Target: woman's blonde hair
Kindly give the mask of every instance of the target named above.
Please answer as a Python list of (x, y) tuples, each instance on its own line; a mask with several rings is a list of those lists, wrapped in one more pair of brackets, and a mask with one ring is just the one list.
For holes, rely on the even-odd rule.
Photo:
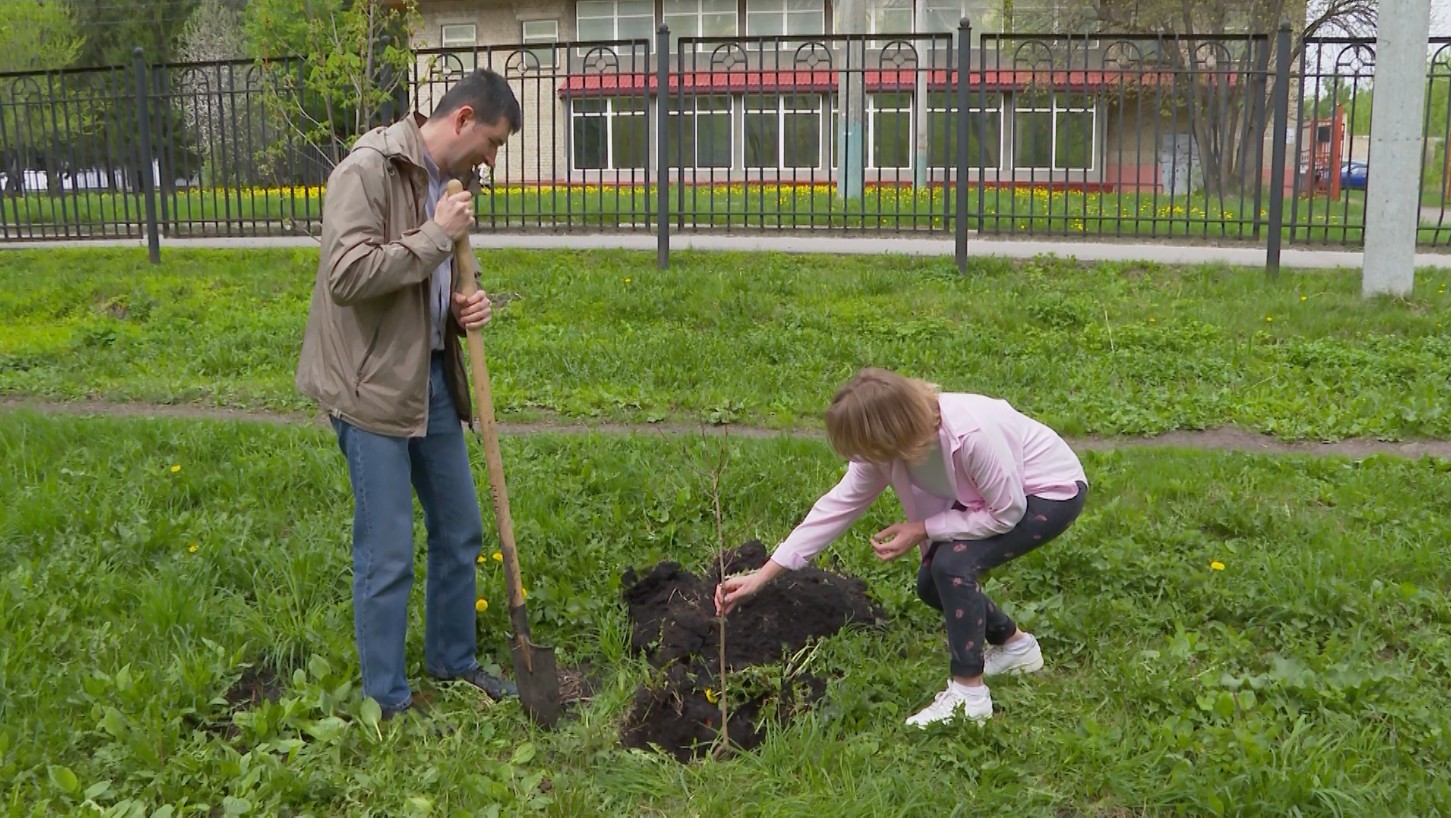
[(900, 459), (914, 463), (920, 461), (936, 443), (940, 415), (937, 385), (921, 380), (909, 378), (885, 369), (865, 367), (839, 389), (825, 413), (825, 422), (829, 441), (835, 451), (845, 459), (880, 464)]

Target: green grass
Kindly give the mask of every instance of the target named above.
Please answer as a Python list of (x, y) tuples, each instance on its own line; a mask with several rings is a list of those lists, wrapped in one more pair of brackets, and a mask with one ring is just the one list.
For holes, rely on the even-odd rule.
[[(464, 693), (437, 691), (436, 710), (460, 730), (442, 739), (411, 725), (369, 726), (357, 690), (351, 631), (347, 540), (350, 502), (342, 462), (329, 433), (319, 427), (49, 417), (14, 411), (0, 414), (0, 564), (0, 813), (13, 815), (104, 814), (409, 815), (924, 815), (1430, 815), (1451, 804), (1451, 594), (1447, 462), (1278, 458), (1162, 450), (1085, 455), (1093, 490), (1085, 516), (1064, 538), (996, 573), (987, 587), (1044, 645), (1051, 662), (1044, 674), (994, 683), (998, 717), (984, 727), (917, 735), (899, 723), (942, 683), (941, 623), (911, 595), (912, 567), (875, 561), (864, 538), (899, 513), (888, 497), (823, 557), (827, 565), (863, 577), (889, 614), (885, 630), (848, 632), (826, 641), (811, 669), (834, 678), (820, 707), (745, 756), (688, 766), (617, 746), (618, 724), (644, 669), (626, 655), (618, 579), (622, 569), (674, 558), (697, 570), (710, 555), (714, 522), (695, 466), (722, 443), (632, 436), (506, 438), (504, 452), (536, 639), (559, 646), (563, 663), (590, 665), (602, 680), (598, 694), (554, 733), (537, 732), (513, 703), (484, 711)], [(821, 441), (733, 439), (723, 491), (728, 540), (780, 538), (841, 469)], [(221, 696), (249, 665), (281, 669), (282, 699), (229, 717)], [(508, 665), (502, 604), (482, 616), (483, 658)], [(492, 563), (480, 571), (480, 592), (497, 600), (502, 581)], [(411, 679), (420, 678), (421, 633), (416, 615), (410, 640)], [(258, 303), (233, 304), (228, 313), (256, 314)]]
[[(1148, 434), (1233, 424), (1290, 439), (1445, 437), (1451, 432), (1445, 397), (1451, 366), (1451, 336), (1443, 325), (1451, 305), (1447, 272), (1421, 272), (1409, 300), (1361, 299), (1356, 273), (1286, 272), (1274, 283), (1258, 271), (1209, 266), (1182, 269), (1140, 264), (1081, 266), (1065, 260), (975, 260), (968, 276), (959, 278), (949, 259), (677, 253), (668, 272), (655, 271), (653, 253), (493, 251), (480, 255), (485, 285), (504, 304), (486, 334), (497, 404), (504, 418), (733, 423), (819, 429), (819, 414), (835, 388), (862, 365), (881, 365), (932, 378), (945, 387), (999, 395), (1068, 434)], [(162, 266), (150, 267), (142, 250), (7, 251), (0, 258), (0, 396), (73, 400), (89, 398), (307, 411), (291, 384), (316, 261), (316, 250), (166, 251)]]
[[(1268, 193), (1257, 215), (1252, 191), (1220, 197), (1203, 193), (1173, 196), (1133, 192), (1065, 192), (1024, 186), (1013, 189), (969, 189), (969, 229), (995, 235), (1049, 235), (1069, 237), (1144, 237), (1262, 241), (1267, 233)], [(692, 185), (670, 191), (672, 222), (681, 219), (688, 228), (801, 229), (857, 229), (871, 231), (951, 231), (955, 206), (950, 189), (887, 185), (869, 187), (860, 200), (841, 201), (833, 185), (820, 183), (805, 175), (798, 184), (725, 183)], [(653, 185), (610, 185), (556, 186), (547, 185), (504, 185), (479, 197), (475, 210), (485, 228), (551, 228), (562, 225), (601, 229), (653, 225), (657, 198)], [(218, 224), (238, 224), (243, 232), (284, 233), (316, 231), (322, 204), (321, 189), (186, 189), (161, 198), (158, 212), (170, 235), (210, 235), (225, 231)], [(37, 193), (0, 200), (0, 222), (10, 227), (59, 231), (68, 225), (84, 225), (94, 230), (120, 223), (136, 228), (145, 221), (140, 197), (101, 193), (75, 193), (57, 197)], [(1295, 228), (1283, 227), (1282, 234), (1293, 243), (1358, 245), (1363, 239), (1364, 195), (1352, 191), (1342, 203), (1301, 199)], [(1449, 243), (1451, 231), (1421, 228), (1418, 241), (1433, 246)], [(1289, 200), (1283, 207), (1287, 226), (1294, 211)]]

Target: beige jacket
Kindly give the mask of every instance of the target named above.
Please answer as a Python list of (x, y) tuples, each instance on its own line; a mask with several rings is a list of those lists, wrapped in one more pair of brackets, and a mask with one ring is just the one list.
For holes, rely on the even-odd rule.
[[(426, 434), (430, 348), (429, 285), (431, 273), (453, 253), (453, 244), (443, 229), (424, 214), (428, 183), (418, 116), (364, 134), (329, 177), (324, 198), (320, 259), (295, 380), (298, 391), (316, 400), (325, 411), (367, 431), (392, 436), (418, 437)], [(450, 391), (461, 420), (470, 421), (471, 409), (459, 338), (462, 331), (450, 314), (444, 353)]]

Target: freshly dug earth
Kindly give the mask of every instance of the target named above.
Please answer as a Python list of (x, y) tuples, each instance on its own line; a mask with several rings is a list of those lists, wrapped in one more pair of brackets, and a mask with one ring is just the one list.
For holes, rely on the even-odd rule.
[[(710, 700), (720, 688), (720, 622), (715, 615), (714, 592), (719, 580), (719, 559), (702, 580), (673, 562), (661, 562), (640, 578), (632, 568), (622, 576), (622, 589), (632, 624), (631, 649), (662, 671), (662, 679), (638, 689), (624, 727), (624, 745), (642, 748), (655, 744), (685, 762), (709, 750), (720, 730), (720, 705)], [(863, 581), (808, 567), (782, 575), (727, 616), (725, 665), (729, 674), (749, 667), (782, 662), (812, 641), (835, 633), (848, 624), (878, 624), (882, 618), (880, 606), (868, 598)], [(802, 673), (791, 678), (777, 678), (767, 687), (756, 683), (744, 699), (730, 694), (729, 741), (736, 749), (751, 749), (763, 741), (767, 705), (783, 720), (811, 704), (824, 693), (825, 680)], [(726, 576), (759, 568), (768, 559), (764, 544), (754, 540), (726, 553)]]

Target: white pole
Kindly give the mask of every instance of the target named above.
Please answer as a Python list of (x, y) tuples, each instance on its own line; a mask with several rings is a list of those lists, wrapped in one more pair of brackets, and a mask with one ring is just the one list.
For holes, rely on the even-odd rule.
[[(1369, 155), (1370, 159), (1365, 210), (1365, 229), (1362, 292), (1367, 297), (1379, 294), (1409, 295), (1414, 283), (1414, 256), (1419, 217), (1419, 200), (1430, 11), (1430, 0), (1396, 0), (1394, 13), (1383, 5), (1378, 21)], [(1343, 157), (1334, 157), (1329, 172), (1339, 173)]]

